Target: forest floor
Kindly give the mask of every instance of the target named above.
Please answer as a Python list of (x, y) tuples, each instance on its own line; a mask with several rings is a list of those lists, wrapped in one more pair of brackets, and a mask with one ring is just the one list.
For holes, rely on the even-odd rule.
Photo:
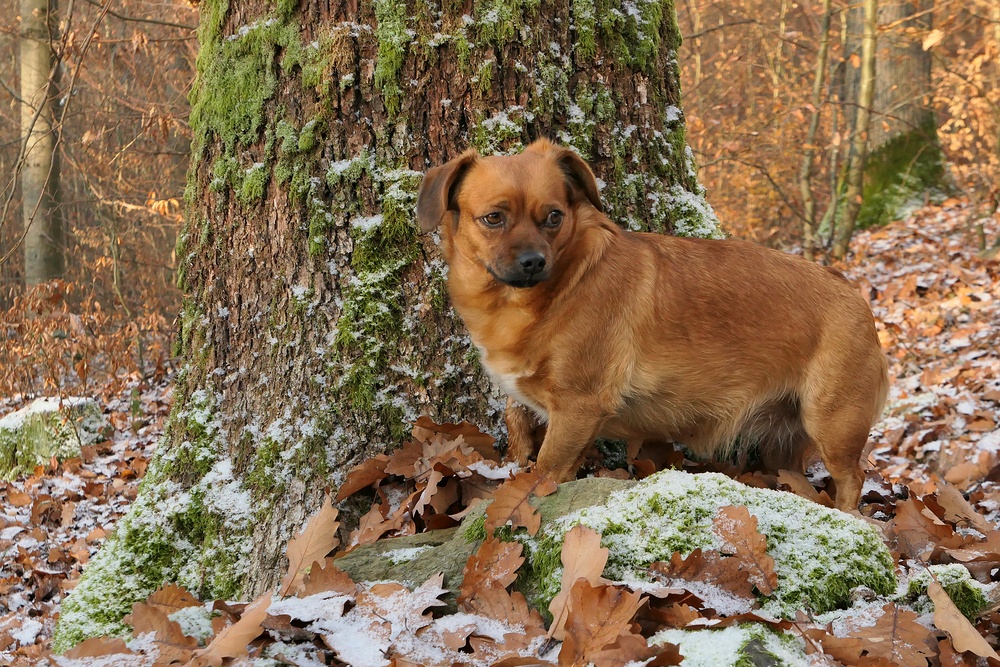
[[(1000, 514), (1000, 262), (979, 258), (965, 202), (951, 200), (919, 209), (906, 220), (855, 236), (853, 259), (841, 268), (871, 302), (884, 348), (891, 362), (892, 388), (887, 416), (875, 428), (869, 462), (896, 490), (896, 499), (937, 493), (941, 504), (948, 489), (958, 489), (980, 515), (965, 522), (991, 534)], [(85, 449), (81, 457), (36, 470), (34, 475), (0, 484), (0, 664), (34, 665), (47, 653), (61, 600), (71, 591), (84, 567), (136, 495), (138, 484), (162, 432), (171, 402), (169, 380), (154, 387), (136, 384), (103, 404), (115, 434), (107, 441)], [(1000, 235), (1000, 219), (985, 220), (988, 239)], [(875, 501), (869, 515), (896, 501)], [(19, 406), (0, 404), (0, 414)]]

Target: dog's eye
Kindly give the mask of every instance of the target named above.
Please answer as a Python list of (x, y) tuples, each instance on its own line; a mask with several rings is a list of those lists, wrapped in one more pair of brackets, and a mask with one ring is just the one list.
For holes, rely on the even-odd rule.
[(503, 216), (498, 212), (495, 211), (479, 218), (487, 227), (500, 227), (503, 223)]
[(563, 221), (564, 215), (563, 211), (556, 210), (552, 210), (548, 215), (545, 221), (545, 226), (551, 227), (555, 227), (559, 225)]

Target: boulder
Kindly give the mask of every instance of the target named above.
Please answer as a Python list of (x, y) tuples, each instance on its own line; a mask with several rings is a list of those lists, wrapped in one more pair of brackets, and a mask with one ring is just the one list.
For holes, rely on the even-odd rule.
[(0, 418), (0, 479), (12, 479), (20, 475), (32, 472), (37, 465), (47, 464), (53, 456), (60, 460), (80, 455), (80, 446), (91, 444), (98, 440), (100, 432), (106, 422), (96, 401), (85, 398), (38, 398), (21, 409)]

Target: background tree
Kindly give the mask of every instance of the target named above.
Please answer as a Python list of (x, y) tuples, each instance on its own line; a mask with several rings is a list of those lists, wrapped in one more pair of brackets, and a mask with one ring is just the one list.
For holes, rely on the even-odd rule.
[(283, 544), (328, 487), (339, 483), (350, 466), (403, 441), (412, 420), (422, 412), (442, 420), (468, 419), (499, 435), (502, 404), (477, 362), (477, 353), (447, 302), (443, 267), (434, 238), (419, 238), (411, 211), (423, 171), (474, 146), (484, 153), (515, 151), (537, 136), (549, 136), (572, 145), (589, 160), (603, 183), (602, 196), (612, 217), (630, 228), (686, 235), (718, 235), (716, 218), (697, 183), (681, 110), (676, 54), (679, 38), (672, 2), (641, 0), (627, 13), (600, 2), (489, 1), (469, 3), (206, 0), (200, 7), (198, 74), (191, 97), (192, 161), (187, 187), (188, 219), (181, 241), (179, 278), (185, 292), (178, 344), (184, 360), (168, 437), (144, 479), (139, 497), (62, 609), (60, 644), (114, 628), (133, 602), (166, 580), (177, 580), (203, 596), (228, 598), (255, 594), (272, 586), (281, 568)]
[(874, 80), (876, 61), (876, 40), (878, 0), (864, 0), (863, 6), (862, 43), (860, 58), (860, 77), (856, 112), (849, 158), (845, 166), (846, 176), (845, 181), (844, 204), (838, 208), (835, 216), (836, 224), (834, 229), (835, 239), (830, 253), (836, 259), (843, 259), (847, 253), (863, 202), (863, 186), (865, 167), (869, 149), (869, 131), (871, 119), (871, 107), (874, 95)]
[(55, 84), (59, 64), (53, 54), (53, 44), (58, 41), (55, 0), (22, 0), (20, 6), (21, 24), (19, 36), (20, 56), (21, 132), (21, 194), (23, 230), (24, 278), (26, 285), (32, 286), (62, 276), (64, 263), (64, 237), (59, 200), (59, 163), (56, 147), (58, 132), (53, 113), (53, 102), (57, 92)]
[(931, 104), (933, 94), (931, 52), (923, 48), (923, 43), (932, 32), (934, 0), (882, 0), (879, 4), (875, 85), (872, 106), (873, 116), (869, 135), (870, 153), (866, 166), (862, 209), (859, 214), (859, 226), (866, 227), (891, 221), (909, 201), (916, 197), (922, 201), (927, 190), (942, 187), (943, 163), (936, 130), (937, 124)]

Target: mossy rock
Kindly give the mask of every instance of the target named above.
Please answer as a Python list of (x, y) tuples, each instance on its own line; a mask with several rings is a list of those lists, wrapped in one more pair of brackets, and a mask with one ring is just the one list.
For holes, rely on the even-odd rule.
[[(531, 501), (541, 513), (542, 527), (535, 538), (500, 530), (502, 538), (524, 541), (527, 561), (516, 584), (537, 608), (544, 610), (561, 585), (561, 549), (564, 534), (580, 522), (597, 530), (610, 553), (604, 577), (619, 581), (648, 580), (647, 568), (653, 561), (668, 561), (674, 552), (687, 554), (697, 548), (718, 549), (720, 545), (711, 525), (718, 509), (728, 505), (744, 505), (758, 520), (759, 531), (768, 536), (768, 552), (775, 560), (780, 585), (772, 598), (760, 598), (766, 612), (791, 618), (799, 608), (817, 613), (851, 607), (851, 590), (862, 585), (884, 596), (893, 593), (897, 585), (892, 557), (875, 528), (864, 521), (788, 493), (748, 487), (723, 475), (708, 473), (694, 475), (678, 471), (663, 471), (641, 482), (593, 478), (563, 484), (555, 494)], [(485, 536), (482, 509), (467, 516), (461, 528), (383, 541), (357, 549), (337, 562), (356, 580), (396, 579), (415, 586), (439, 571), (445, 574), (444, 587), (457, 591), (465, 561)]]
[(97, 441), (106, 422), (96, 402), (86, 398), (38, 398), (24, 408), (0, 418), (0, 479), (10, 480), (20, 475), (31, 473), (37, 465), (46, 465), (54, 455), (60, 461), (80, 455), (81, 447)]
[[(395, 580), (414, 588), (438, 573), (444, 574), (443, 586), (451, 592), (443, 598), (453, 612), (458, 590), (462, 583), (465, 564), (485, 535), (482, 529), (484, 514), (482, 510), (470, 513), (460, 527), (383, 540), (357, 548), (336, 560), (336, 565), (357, 581)], [(532, 504), (538, 507), (544, 524), (583, 508), (602, 503), (614, 492), (630, 486), (635, 482), (594, 478), (562, 484), (556, 493), (546, 497), (532, 499)]]
[(602, 545), (610, 550), (604, 577), (619, 581), (648, 580), (647, 567), (655, 561), (668, 561), (675, 551), (686, 555), (696, 549), (718, 549), (722, 546), (712, 527), (718, 508), (730, 505), (744, 505), (758, 520), (758, 530), (768, 538), (768, 553), (774, 558), (779, 584), (773, 596), (760, 599), (765, 612), (791, 618), (799, 608), (817, 613), (851, 606), (851, 590), (862, 585), (884, 596), (895, 591), (894, 560), (875, 528), (862, 520), (785, 492), (748, 487), (718, 473), (692, 474), (667, 469), (639, 483), (611, 493), (605, 502), (546, 522), (535, 538), (527, 539), (528, 562), (522, 585), (531, 602), (544, 610), (561, 585), (560, 555), (564, 534), (576, 524), (586, 524), (602, 535)]
[(862, 205), (857, 225), (862, 229), (885, 224), (905, 217), (913, 209), (924, 204), (926, 194), (940, 194), (945, 186), (945, 174), (943, 157), (936, 139), (936, 126), (932, 116), (925, 125), (898, 135), (873, 151), (868, 158), (865, 168)]
[(931, 565), (924, 569), (913, 573), (906, 585), (905, 593), (899, 597), (898, 601), (909, 606), (918, 613), (934, 613), (934, 604), (927, 594), (928, 587), (932, 580), (936, 579), (962, 613), (971, 620), (975, 620), (982, 611), (991, 605), (992, 592), (996, 589), (996, 584), (988, 585), (976, 581), (964, 565), (957, 563), (942, 565)]
[(715, 630), (684, 630), (674, 629), (661, 631), (649, 639), (649, 644), (654, 645), (667, 642), (678, 645), (685, 667), (796, 667), (809, 664), (803, 640), (789, 633), (781, 632), (760, 623), (746, 623)]

